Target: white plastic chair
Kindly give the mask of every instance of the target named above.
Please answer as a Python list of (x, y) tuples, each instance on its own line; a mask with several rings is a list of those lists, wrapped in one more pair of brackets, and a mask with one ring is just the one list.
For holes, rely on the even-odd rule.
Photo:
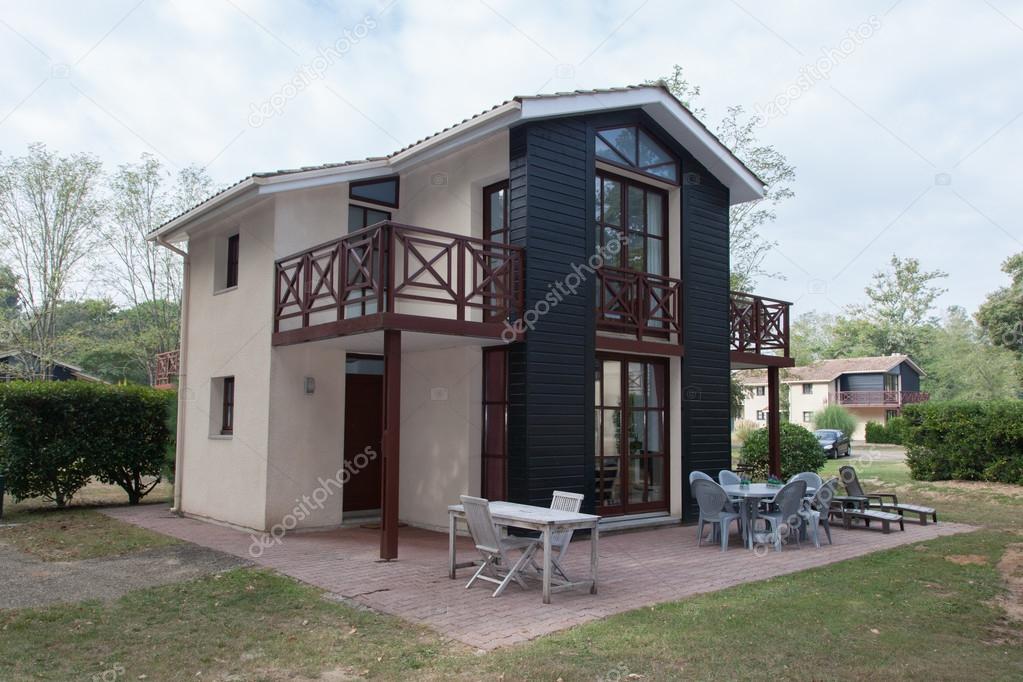
[(718, 472), (718, 481), (721, 486), (732, 485), (739, 485), (741, 482), (741, 476), (730, 470), (724, 469)]
[[(481, 498), (462, 495), (460, 499), (464, 509), (469, 530), (476, 548), (483, 557), (483, 563), (465, 586), (467, 590), (479, 579), (499, 585), (491, 596), (498, 597), (513, 579), (522, 587), (526, 585), (520, 574), (521, 569), (530, 564), (539, 546), (538, 541), (533, 538), (501, 537), (491, 517), (488, 500)], [(510, 554), (514, 549), (523, 552), (518, 559), (512, 564)]]

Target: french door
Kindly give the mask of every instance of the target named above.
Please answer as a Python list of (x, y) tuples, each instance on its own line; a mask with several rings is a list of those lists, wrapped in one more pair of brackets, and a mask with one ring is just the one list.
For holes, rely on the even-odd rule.
[(602, 515), (613, 515), (668, 510), (668, 498), (667, 363), (663, 359), (598, 354), (595, 387), (596, 416), (595, 501)]

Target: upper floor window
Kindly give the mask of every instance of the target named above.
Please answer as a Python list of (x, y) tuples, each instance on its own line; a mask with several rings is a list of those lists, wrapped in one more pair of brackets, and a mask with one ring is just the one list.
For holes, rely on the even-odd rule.
[(755, 389), (756, 396), (764, 396), (766, 393), (766, 387), (764, 386), (756, 386)]
[(508, 181), (503, 181), (483, 188), (483, 238), (487, 240), (504, 243), (508, 242), (509, 215), (508, 198)]
[(351, 199), (382, 205), (393, 208), (398, 208), (399, 179), (396, 177), (350, 182), (349, 193)]
[(602, 173), (597, 173), (595, 192), (595, 216), (597, 227), (596, 244), (603, 253), (615, 253), (615, 249), (604, 249), (615, 240), (621, 244), (619, 262), (614, 262), (614, 257), (608, 259), (607, 265), (637, 271), (667, 276), (668, 264), (667, 233), (667, 195), (658, 189)]
[(238, 286), (239, 271), (240, 238), (237, 232), (230, 235), (217, 236), (213, 241), (214, 278), (213, 287), (214, 293), (230, 290)]
[(384, 221), (390, 220), (391, 216), (390, 212), (353, 204), (349, 204), (348, 215), (348, 231), (353, 232), (373, 224)]
[(678, 165), (674, 157), (661, 145), (642, 129), (637, 126), (623, 126), (598, 130), (596, 134), (595, 151), (597, 157), (613, 164), (636, 170), (676, 183), (679, 175)]
[(238, 283), (239, 249), (239, 235), (236, 234), (228, 238), (227, 249), (226, 278), (226, 288), (235, 287)]
[(813, 383), (803, 383), (802, 386), (802, 393), (805, 395), (813, 395)]

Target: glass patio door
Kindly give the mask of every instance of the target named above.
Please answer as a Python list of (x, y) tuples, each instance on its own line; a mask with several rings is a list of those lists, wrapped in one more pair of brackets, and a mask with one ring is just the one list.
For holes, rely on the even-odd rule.
[(661, 359), (598, 355), (595, 384), (596, 427), (595, 486), (595, 499), (600, 514), (613, 515), (668, 510), (667, 407), (667, 365)]

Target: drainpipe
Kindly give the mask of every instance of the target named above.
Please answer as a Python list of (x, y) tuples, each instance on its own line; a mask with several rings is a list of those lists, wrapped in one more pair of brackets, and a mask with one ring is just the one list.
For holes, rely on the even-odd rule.
[(162, 236), (156, 236), (156, 242), (181, 256), (183, 260), (183, 279), (182, 283), (179, 354), (176, 436), (175, 469), (172, 512), (182, 516), (183, 453), (185, 434), (186, 412), (188, 334), (190, 278), (190, 263), (189, 254), (166, 241)]

